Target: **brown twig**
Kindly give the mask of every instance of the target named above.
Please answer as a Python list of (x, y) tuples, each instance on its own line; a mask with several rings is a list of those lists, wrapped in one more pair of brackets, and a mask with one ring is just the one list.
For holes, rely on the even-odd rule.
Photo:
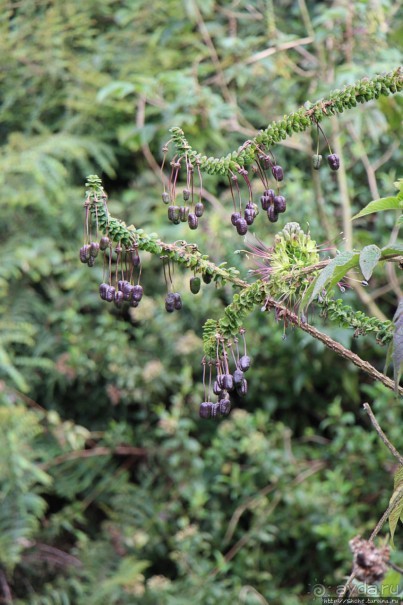
[(389, 440), (381, 428), (369, 404), (364, 402), (363, 406), (365, 410), (369, 416), (372, 424), (379, 436), (386, 446), (391, 452), (393, 456), (397, 459), (403, 467), (403, 457), (397, 450)]
[[(357, 355), (327, 335), (321, 332), (306, 322), (302, 322), (298, 316), (269, 297), (265, 303), (266, 309), (276, 309), (281, 312), (281, 316), (286, 320), (309, 334), (321, 342), (327, 347), (343, 358), (348, 360), (368, 374), (375, 380), (379, 381), (391, 390), (395, 389), (395, 382), (374, 368), (369, 362), (363, 360)], [(403, 396), (403, 388), (399, 386), (398, 393)]]
[(99, 446), (84, 450), (77, 450), (62, 454), (45, 463), (38, 465), (41, 469), (46, 470), (51, 467), (62, 463), (71, 460), (101, 456), (115, 455), (128, 456), (143, 457), (147, 455), (147, 450), (143, 448), (138, 448), (130, 446), (117, 446), (114, 448)]

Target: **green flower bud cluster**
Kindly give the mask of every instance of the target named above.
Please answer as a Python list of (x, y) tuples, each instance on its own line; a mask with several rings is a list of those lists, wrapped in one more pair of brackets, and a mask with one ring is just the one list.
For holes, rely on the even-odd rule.
[(363, 311), (353, 311), (350, 306), (343, 304), (342, 299), (333, 300), (328, 298), (324, 298), (316, 302), (322, 309), (321, 315), (326, 317), (331, 321), (344, 328), (350, 328), (354, 329), (354, 337), (371, 333), (375, 335), (377, 343), (381, 345), (386, 345), (392, 340), (394, 327), (392, 321), (382, 321), (374, 317), (368, 317)]
[(295, 133), (304, 131), (331, 115), (337, 114), (354, 107), (359, 103), (365, 103), (380, 97), (401, 92), (403, 88), (403, 69), (400, 67), (386, 74), (377, 75), (372, 78), (365, 78), (340, 90), (336, 88), (329, 96), (314, 103), (307, 102), (304, 106), (295, 112), (285, 116), (282, 120), (274, 121), (264, 130), (260, 131), (254, 139), (246, 141), (239, 149), (222, 158), (207, 157), (192, 149), (181, 128), (175, 127), (170, 130), (177, 153), (185, 155), (193, 162), (198, 162), (202, 171), (212, 175), (228, 175), (231, 171), (235, 172), (240, 167), (246, 166), (254, 162), (259, 152), (259, 146), (265, 146), (269, 148)]
[[(304, 274), (301, 270), (302, 269), (316, 265), (320, 259), (315, 241), (311, 239), (310, 234), (303, 231), (298, 223), (294, 222), (289, 222), (285, 226), (274, 238), (274, 245), (269, 255), (270, 271), (270, 277), (268, 283), (269, 291), (271, 296), (276, 299), (281, 298), (294, 299), (304, 291), (308, 284), (317, 273), (314, 271), (308, 274)], [(291, 275), (295, 272), (295, 276)]]

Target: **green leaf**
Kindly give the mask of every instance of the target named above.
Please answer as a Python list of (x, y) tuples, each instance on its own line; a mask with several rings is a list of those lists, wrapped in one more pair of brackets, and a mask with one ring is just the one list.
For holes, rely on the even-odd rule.
[(397, 196), (391, 196), (372, 201), (366, 206), (358, 213), (352, 217), (352, 221), (363, 216), (373, 213), (388, 210), (396, 210), (402, 207), (400, 202)]
[(394, 490), (392, 496), (390, 500), (389, 505), (394, 505), (392, 510), (389, 516), (389, 524), (391, 536), (392, 544), (396, 527), (399, 520), (403, 521), (403, 465), (396, 473), (394, 477)]
[(363, 275), (366, 280), (369, 280), (372, 275), (372, 273), (381, 256), (381, 250), (376, 245), (372, 244), (364, 247), (360, 254), (359, 260), (359, 264)]
[(98, 102), (102, 103), (107, 97), (111, 96), (115, 98), (121, 99), (135, 91), (135, 87), (132, 83), (123, 81), (116, 81), (108, 84), (100, 89), (96, 97)]
[(383, 257), (393, 255), (398, 255), (402, 254), (403, 256), (403, 244), (399, 244), (395, 243), (395, 244), (388, 246), (385, 247), (381, 249), (382, 255)]
[(301, 302), (301, 310), (305, 309), (322, 291), (325, 287), (329, 290), (345, 276), (348, 270), (356, 266), (359, 261), (359, 253), (356, 252), (344, 251), (333, 259), (320, 273), (308, 288)]

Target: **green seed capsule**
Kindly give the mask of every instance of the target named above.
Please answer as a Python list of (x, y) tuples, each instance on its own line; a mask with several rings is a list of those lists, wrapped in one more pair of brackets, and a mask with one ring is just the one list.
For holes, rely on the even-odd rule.
[(312, 161), (313, 167), (315, 170), (319, 170), (322, 160), (322, 155), (320, 155), (316, 154), (312, 156)]
[(185, 202), (189, 200), (190, 198), (190, 193), (191, 193), (189, 189), (185, 188), (183, 191), (183, 199)]
[(170, 200), (169, 194), (167, 192), (163, 192), (162, 195), (162, 200), (164, 204), (168, 204)]
[(190, 289), (193, 294), (197, 294), (200, 290), (201, 285), (201, 281), (199, 277), (193, 276), (195, 277), (191, 277), (190, 282)]

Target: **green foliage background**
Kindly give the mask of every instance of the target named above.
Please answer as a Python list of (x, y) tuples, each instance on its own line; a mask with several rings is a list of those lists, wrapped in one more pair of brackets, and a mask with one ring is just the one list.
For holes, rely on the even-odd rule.
[[(201, 327), (208, 317), (219, 317), (232, 292), (205, 285), (196, 297), (189, 292), (189, 275), (177, 270), (173, 281), (185, 300), (182, 312), (167, 317), (163, 303), (165, 286), (159, 261), (143, 255), (145, 299), (133, 315), (113, 311), (99, 299), (100, 265), (91, 270), (77, 262), (82, 241), (84, 179), (88, 173), (102, 173), (112, 214), (171, 240), (194, 240), (219, 263), (226, 260), (245, 274), (254, 264), (233, 252), (245, 246), (230, 224), (231, 201), (226, 181), (206, 176), (207, 210), (197, 233), (167, 223), (160, 195), (160, 151), (171, 126), (180, 125), (196, 149), (218, 156), (236, 148), (268, 122), (361, 77), (393, 69), (399, 64), (402, 27), (396, 2), (237, 1), (117, 0), (4, 1), (0, 17), (0, 258), (0, 430), (3, 453), (0, 463), (0, 589), (4, 603), (51, 604), (164, 604), (305, 603), (316, 584), (336, 586), (350, 570), (349, 540), (357, 534), (368, 535), (387, 505), (393, 486), (394, 463), (361, 412), (361, 402), (369, 400), (390, 439), (402, 450), (401, 403), (306, 335), (284, 327), (268, 314), (257, 313), (246, 322), (248, 351), (253, 359), (248, 396), (225, 422), (206, 424), (199, 420), (196, 412), (203, 395), (201, 381)], [(327, 170), (313, 174), (309, 160), (316, 147), (316, 132), (295, 136), (273, 151), (286, 172), (287, 213), (275, 226), (258, 217), (255, 234), (267, 244), (288, 219), (308, 225), (317, 243), (341, 245), (348, 218), (372, 199), (393, 194), (393, 182), (398, 178), (401, 99), (388, 96), (323, 123), (328, 136), (341, 150), (343, 167), (338, 179)], [(352, 291), (343, 295), (349, 304), (392, 318), (399, 287), (379, 269), (361, 299)], [(386, 244), (395, 218), (386, 213), (359, 222), (352, 245)], [(356, 341), (347, 330), (327, 328), (328, 333), (381, 369), (386, 352), (369, 337)], [(394, 561), (402, 566), (402, 536), (396, 531)], [(322, 319), (313, 311), (312, 321), (320, 327)]]

